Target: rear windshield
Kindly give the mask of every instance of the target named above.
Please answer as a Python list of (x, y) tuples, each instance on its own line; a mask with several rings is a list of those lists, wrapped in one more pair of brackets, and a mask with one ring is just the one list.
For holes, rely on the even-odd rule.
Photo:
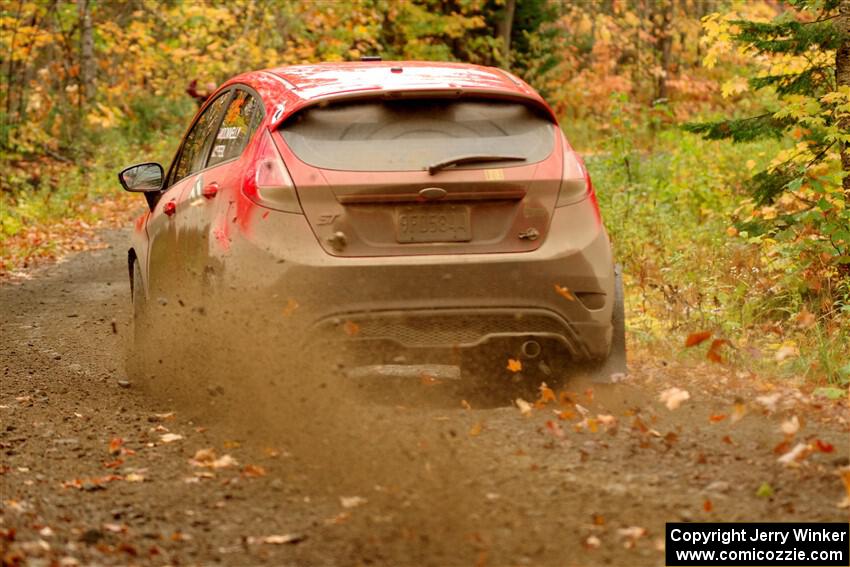
[[(339, 104), (309, 108), (287, 121), (281, 128), (284, 139), (299, 159), (318, 168), (357, 171), (398, 171), (421, 170), (433, 164), (465, 156), (508, 156), (525, 158), (525, 162), (503, 162), (503, 165), (519, 165), (541, 161), (551, 153), (554, 145), (554, 126), (549, 119), (523, 104), (497, 101), (465, 101), (431, 99), (427, 100), (374, 101)], [(478, 163), (461, 167), (493, 167), (493, 163)]]

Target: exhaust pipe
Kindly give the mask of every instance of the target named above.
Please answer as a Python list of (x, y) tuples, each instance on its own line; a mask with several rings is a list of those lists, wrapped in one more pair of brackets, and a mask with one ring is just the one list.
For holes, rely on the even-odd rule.
[(524, 342), (521, 346), (521, 352), (524, 358), (531, 359), (537, 358), (541, 353), (542, 349), (540, 344), (537, 341), (531, 340)]

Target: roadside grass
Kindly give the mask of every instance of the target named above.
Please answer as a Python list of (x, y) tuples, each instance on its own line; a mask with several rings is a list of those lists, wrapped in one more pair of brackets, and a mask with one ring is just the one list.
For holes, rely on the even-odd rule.
[[(742, 183), (766, 164), (776, 151), (778, 142), (764, 141), (741, 144), (710, 141), (670, 128), (653, 133), (650, 149), (646, 149), (647, 132), (621, 130), (599, 143), (600, 150), (587, 156), (587, 162), (619, 263), (624, 265), (627, 305), (628, 332), (633, 344), (668, 359), (696, 359), (713, 358), (748, 371), (771, 374), (829, 388), (846, 388), (850, 381), (850, 316), (819, 316), (818, 298), (806, 292), (802, 274), (784, 259), (773, 240), (748, 238), (737, 231), (732, 222), (746, 196)], [(684, 345), (689, 334), (711, 332), (711, 337), (702, 344), (687, 349)]]
[(123, 121), (111, 127), (85, 130), (74, 148), (66, 150), (67, 155), (62, 159), (3, 154), (3, 169), (8, 172), (4, 182), (15, 189), (0, 191), (0, 278), (7, 277), (39, 263), (56, 259), (72, 252), (99, 246), (95, 228), (123, 226), (143, 210), (141, 198), (123, 192), (117, 180), (117, 173), (127, 165), (143, 161), (156, 161), (167, 164), (177, 145), (179, 135), (196, 108), (192, 101), (134, 101)]

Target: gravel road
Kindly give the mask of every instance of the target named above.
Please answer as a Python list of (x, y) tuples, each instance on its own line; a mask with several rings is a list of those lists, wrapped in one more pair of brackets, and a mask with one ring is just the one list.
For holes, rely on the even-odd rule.
[[(568, 393), (523, 411), (517, 407), (481, 407), (473, 400), (462, 401), (431, 381), (421, 384), (421, 398), (402, 391), (374, 403), (367, 398), (347, 399), (335, 376), (302, 376), (298, 400), (272, 383), (242, 387), (251, 378), (234, 373), (209, 383), (184, 365), (150, 383), (129, 382), (123, 366), (130, 305), (126, 273), (126, 230), (103, 234), (109, 248), (83, 253), (41, 270), (27, 280), (0, 285), (0, 555), (4, 565), (390, 565), (394, 566), (623, 565), (664, 565), (663, 529), (666, 521), (848, 521), (848, 510), (837, 507), (845, 494), (839, 474), (850, 453), (847, 407), (724, 365), (696, 365), (638, 357), (628, 383), (603, 387), (577, 381), (567, 385)], [(672, 410), (659, 401), (659, 393), (674, 387), (687, 391), (691, 397)], [(801, 443), (800, 459), (787, 465), (778, 460)]]

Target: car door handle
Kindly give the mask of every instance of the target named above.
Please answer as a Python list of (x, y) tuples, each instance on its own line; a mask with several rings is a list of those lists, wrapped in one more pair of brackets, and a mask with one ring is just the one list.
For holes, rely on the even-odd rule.
[(211, 199), (216, 196), (219, 191), (220, 187), (217, 182), (211, 182), (204, 187), (202, 191), (202, 196), (207, 199)]
[(174, 200), (170, 200), (163, 207), (163, 212), (166, 216), (170, 217), (174, 215), (176, 211), (176, 204)]

